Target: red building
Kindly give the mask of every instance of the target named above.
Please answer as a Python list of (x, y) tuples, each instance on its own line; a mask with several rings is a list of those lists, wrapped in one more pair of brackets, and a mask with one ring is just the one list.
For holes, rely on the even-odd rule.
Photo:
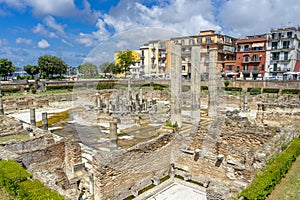
[(265, 71), (266, 53), (266, 48), (267, 38), (265, 34), (260, 36), (252, 37), (248, 37), (245, 39), (241, 39), (237, 40), (236, 45), (236, 53), (235, 60), (225, 60), (225, 73), (228, 77), (251, 78), (256, 79), (264, 76)]

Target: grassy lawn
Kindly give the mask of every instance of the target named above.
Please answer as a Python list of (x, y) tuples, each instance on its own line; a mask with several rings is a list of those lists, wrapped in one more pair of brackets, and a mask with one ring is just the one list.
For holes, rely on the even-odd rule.
[(276, 186), (272, 193), (268, 196), (267, 200), (293, 200), (300, 199), (300, 155), (295, 162), (293, 164), (291, 168), (288, 172), (285, 178), (282, 179), (280, 183)]
[(26, 139), (30, 137), (29, 134), (30, 133), (22, 133), (20, 134), (12, 135), (0, 137), (0, 143), (7, 142), (13, 140), (22, 140)]
[(0, 198), (3, 200), (14, 200), (15, 198), (13, 196), (9, 195), (7, 191), (3, 188), (2, 187), (1, 185), (0, 188)]

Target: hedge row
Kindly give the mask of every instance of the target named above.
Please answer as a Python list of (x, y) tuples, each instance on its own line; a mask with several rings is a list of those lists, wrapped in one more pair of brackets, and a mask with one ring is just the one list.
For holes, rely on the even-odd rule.
[(224, 87), (225, 91), (236, 91), (241, 92), (242, 90), (242, 88), (240, 87), (225, 87), (225, 89)]
[(263, 88), (263, 93), (278, 93), (279, 92), (279, 88)]
[(250, 95), (256, 95), (261, 94), (261, 88), (247, 88), (247, 92), (250, 92)]
[(30, 200), (35, 199), (41, 200), (45, 199), (58, 200), (62, 200), (65, 198), (57, 193), (59, 192), (54, 191), (49, 188), (45, 187), (40, 181), (36, 180), (29, 180), (33, 176), (29, 173), (17, 163), (11, 160), (0, 160), (0, 185), (6, 189), (8, 193), (9, 193), (18, 199)]
[(240, 196), (246, 199), (264, 199), (271, 193), (275, 186), (275, 185), (279, 183), (282, 177), (284, 177), (287, 172), (290, 168), (292, 164), (300, 154), (300, 138), (296, 138), (291, 142), (290, 146), (286, 150), (281, 153), (273, 160), (269, 163), (265, 170), (258, 174), (256, 176), (252, 184), (245, 189), (241, 192)]
[(283, 89), (282, 92), (282, 94), (300, 94), (300, 89)]
[(48, 91), (59, 90), (71, 90), (75, 87), (74, 86), (73, 84), (68, 84), (70, 85), (52, 85), (46, 86), (46, 90)]
[(2, 88), (2, 92), (5, 93), (13, 93), (20, 92), (21, 89), (19, 88)]

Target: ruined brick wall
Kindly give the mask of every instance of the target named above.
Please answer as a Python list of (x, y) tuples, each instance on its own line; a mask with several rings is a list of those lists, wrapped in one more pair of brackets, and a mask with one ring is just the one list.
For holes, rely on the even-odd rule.
[(60, 141), (62, 142), (59, 142), (47, 145), (42, 148), (35, 149), (26, 151), (19, 152), (19, 153), (21, 156), (22, 162), (26, 168), (27, 167), (34, 163), (40, 163), (48, 161), (53, 159), (58, 158), (62, 161), (64, 160), (64, 155), (65, 157), (64, 151), (65, 145), (64, 141)]
[(106, 199), (123, 199), (132, 195), (137, 195), (140, 190), (152, 184), (152, 179), (155, 178), (161, 179), (169, 174), (171, 160), (170, 155), (171, 155), (173, 135), (167, 134), (153, 141), (148, 142), (129, 149), (124, 152), (120, 152), (116, 155), (109, 156), (103, 154), (95, 156), (93, 165), (94, 175), (94, 188), (95, 200)]
[(48, 144), (50, 144), (54, 142), (53, 138), (49, 135), (45, 134), (47, 135), (43, 135), (36, 137), (30, 138), (26, 140), (18, 141), (11, 141), (2, 145), (4, 147), (8, 150), (15, 152), (25, 151), (35, 149), (40, 148)]

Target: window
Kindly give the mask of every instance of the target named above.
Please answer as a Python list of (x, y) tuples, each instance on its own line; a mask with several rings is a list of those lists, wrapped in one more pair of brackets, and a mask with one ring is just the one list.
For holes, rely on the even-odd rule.
[(277, 63), (276, 63), (274, 64), (273, 65), (273, 71), (277, 71)]
[(274, 52), (276, 53), (272, 53), (271, 56), (272, 56), (272, 60), (279, 60), (279, 52)]
[(206, 43), (212, 43), (211, 37), (210, 36), (206, 36)]
[(240, 71), (240, 66), (237, 66), (236, 71)]
[(292, 38), (292, 32), (287, 32), (287, 36), (288, 38)]
[(276, 42), (272, 42), (272, 49), (277, 49), (278, 43)]
[(250, 50), (249, 45), (245, 45), (245, 47), (244, 45), (245, 51), (249, 51)]
[(232, 65), (228, 65), (228, 70), (231, 71), (232, 71)]
[(198, 38), (197, 39), (197, 43), (200, 44), (202, 43), (202, 38), (200, 37)]
[(259, 61), (258, 58), (258, 54), (253, 54), (251, 60), (252, 61)]
[(289, 48), (290, 41), (283, 41), (283, 48), (285, 49)]
[(245, 62), (249, 62), (249, 55), (245, 55), (244, 58), (243, 62), (244, 61)]
[(288, 60), (288, 52), (284, 52), (284, 60)]
[(182, 65), (182, 71), (185, 71), (186, 68), (185, 65)]
[(248, 71), (248, 65), (245, 65), (244, 67), (244, 71)]
[(190, 39), (189, 41), (189, 45), (194, 45), (195, 43), (194, 39)]
[(265, 70), (265, 65), (263, 63), (261, 66), (261, 70)]
[(183, 45), (185, 45), (185, 40), (182, 40), (181, 43)]
[(257, 65), (254, 65), (253, 70), (254, 71), (258, 71)]

